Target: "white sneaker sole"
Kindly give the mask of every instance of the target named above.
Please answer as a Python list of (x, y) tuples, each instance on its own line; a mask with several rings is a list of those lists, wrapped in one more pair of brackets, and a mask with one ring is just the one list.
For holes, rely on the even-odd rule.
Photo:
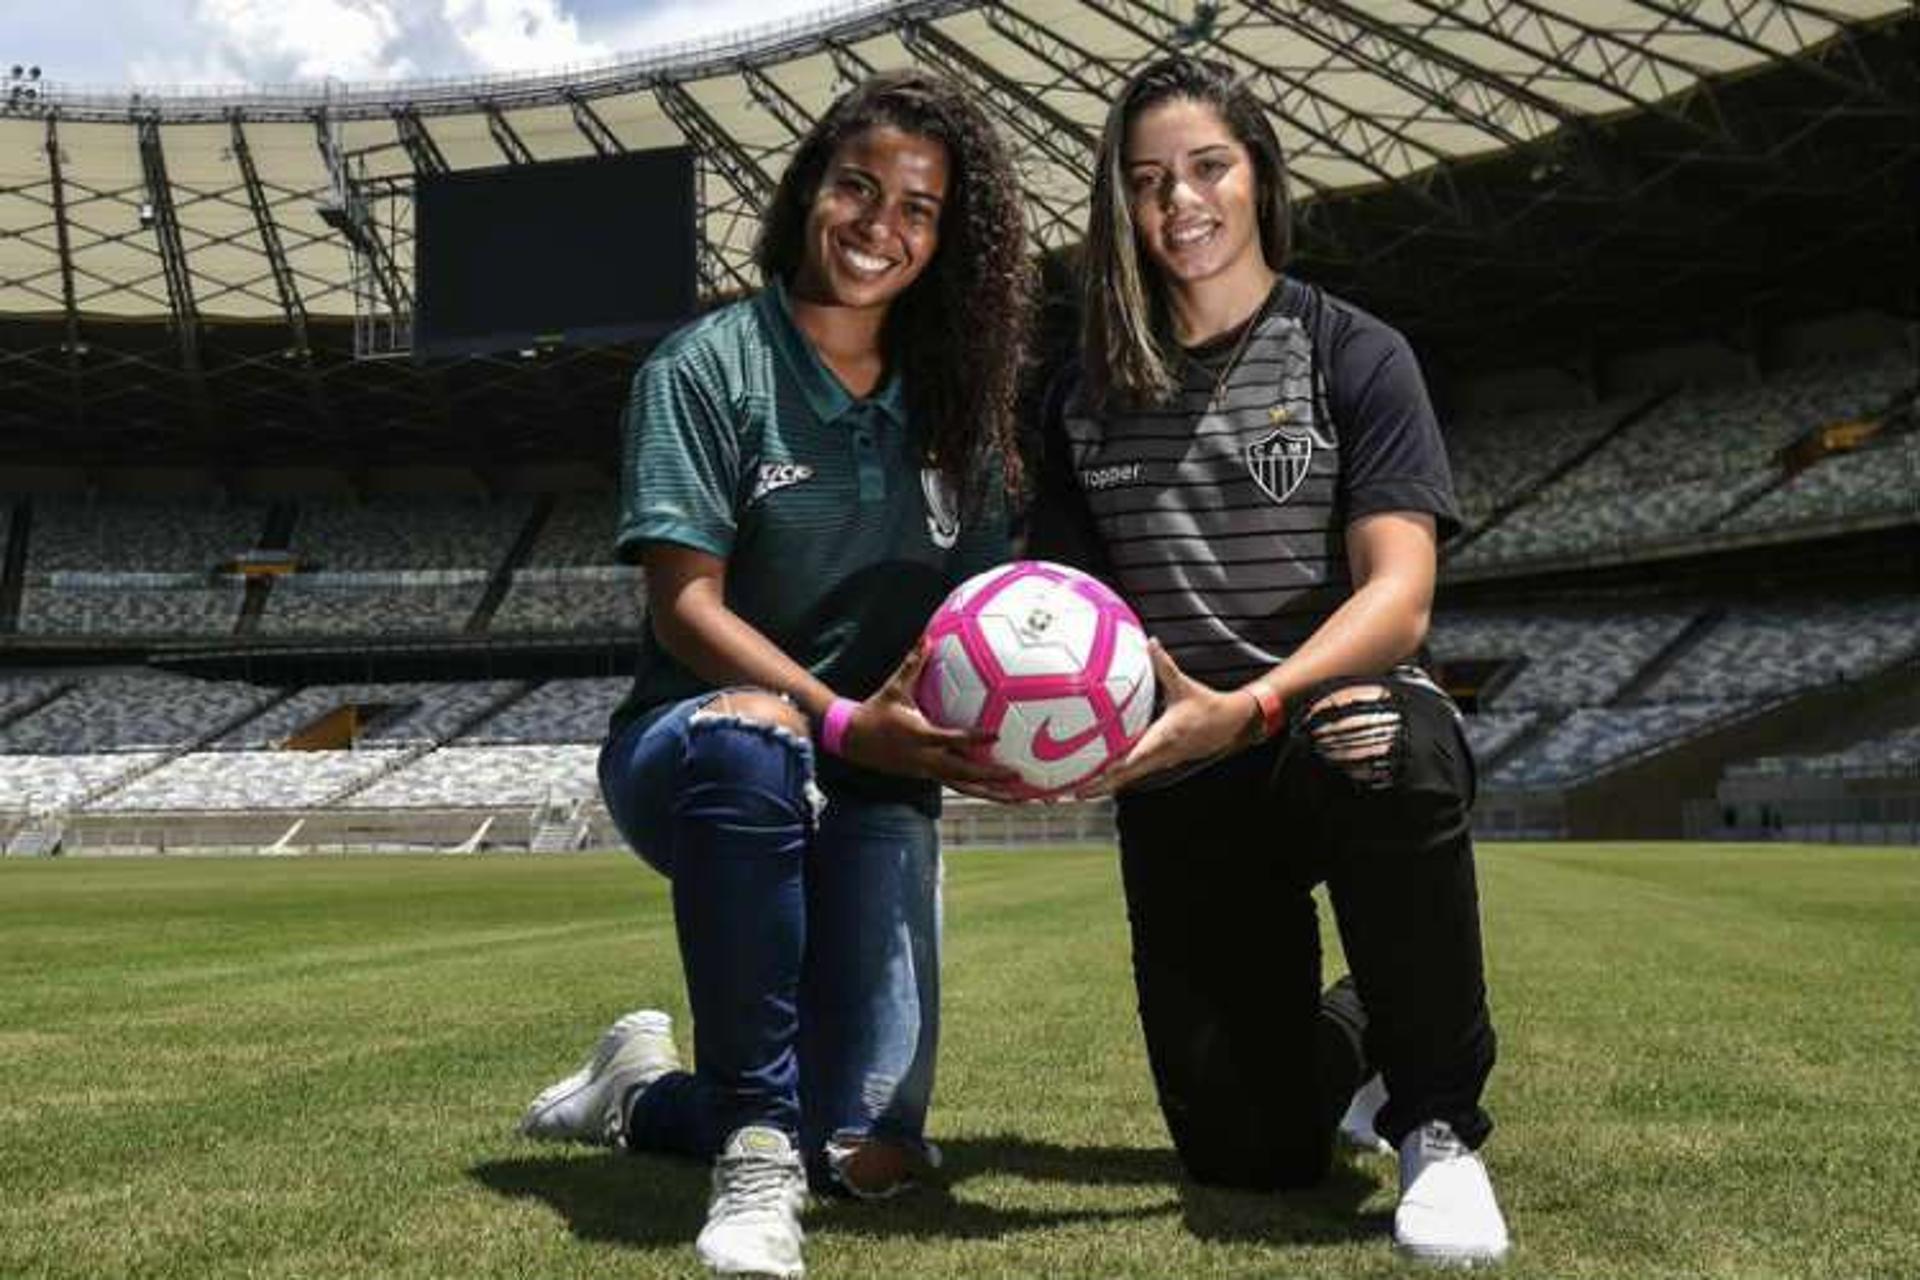
[(703, 1241), (696, 1241), (696, 1253), (707, 1275), (726, 1278), (730, 1280), (802, 1280), (806, 1271), (804, 1259), (797, 1260), (791, 1267), (741, 1265), (737, 1262), (728, 1260), (716, 1260), (710, 1257), (701, 1246)]
[(1496, 1252), (1458, 1247), (1426, 1245), (1409, 1245), (1396, 1240), (1394, 1245), (1396, 1252), (1406, 1259), (1427, 1266), (1462, 1270), (1498, 1266), (1503, 1262), (1509, 1251), (1509, 1246), (1503, 1246)]
[(563, 1142), (582, 1142), (598, 1145), (609, 1145), (612, 1137), (599, 1133), (590, 1123), (584, 1130), (580, 1127), (548, 1126), (549, 1118), (589, 1091), (599, 1086), (600, 1080), (636, 1036), (651, 1031), (671, 1036), (671, 1018), (655, 1010), (640, 1010), (623, 1016), (605, 1033), (586, 1063), (574, 1073), (542, 1090), (524, 1112), (518, 1127), (521, 1134), (536, 1141)]

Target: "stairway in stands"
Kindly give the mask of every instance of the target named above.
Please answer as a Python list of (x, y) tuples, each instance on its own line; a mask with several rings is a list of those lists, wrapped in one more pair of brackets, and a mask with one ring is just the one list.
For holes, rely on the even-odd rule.
[(555, 495), (547, 494), (539, 497), (515, 540), (491, 575), (485, 589), (463, 630), (468, 634), (484, 633), (511, 587), (516, 571), (526, 563), (556, 504)]
[(590, 823), (583, 803), (577, 802), (569, 806), (544, 808), (536, 818), (529, 840), (529, 851), (537, 853), (554, 853), (575, 851), (584, 847), (588, 838)]
[(1727, 616), (1727, 608), (1715, 605), (1702, 610), (1639, 668), (1620, 688), (1608, 702), (1608, 706), (1617, 707), (1634, 705), (1641, 694), (1685, 656)]
[(8, 519), (4, 560), (0, 560), (0, 635), (17, 633), (24, 588), (31, 521), (31, 504), (23, 499), (15, 503)]
[(45, 692), (0, 713), (0, 731), (20, 721), (44, 708), (54, 701), (79, 687), (79, 681), (63, 681), (49, 687)]
[[(0, 851), (10, 857), (45, 857), (58, 853), (65, 834), (64, 811), (32, 815), (8, 835)], [(30, 716), (80, 687), (78, 681), (63, 681), (51, 686), (38, 695), (0, 712), (0, 731)]]
[(1467, 546), (1501, 524), (1518, 509), (1529, 505), (1558, 481), (1578, 468), (1677, 393), (1677, 389), (1667, 389), (1650, 395), (1631, 406), (1612, 424), (1563, 460), (1511, 491), (1481, 523), (1463, 531), (1445, 546), (1445, 556), (1455, 558)]
[(315, 808), (334, 808), (371, 787), (379, 781), (409, 766), (429, 754), (457, 741), (490, 719), (526, 698), (544, 682), (537, 680), (521, 681), (456, 724), (443, 737), (405, 749), (395, 758), (366, 776), (353, 780), (321, 801)]
[(59, 852), (65, 836), (65, 820), (60, 814), (50, 814), (29, 819), (5, 841), (4, 852), (7, 857), (51, 857)]
[(1484, 787), (1495, 771), (1509, 761), (1517, 758), (1524, 752), (1545, 739), (1569, 717), (1570, 711), (1563, 709), (1543, 709), (1539, 710), (1536, 720), (1493, 751), (1476, 758), (1475, 762), (1480, 783)]
[(155, 760), (104, 780), (77, 794), (68, 805), (73, 811), (81, 810), (184, 757), (190, 753), (204, 749), (228, 734), (286, 702), (297, 694), (298, 688), (289, 688), (279, 692), (268, 701), (247, 708), (213, 724), (184, 744), (177, 744), (165, 750)]
[[(275, 579), (270, 573), (249, 576), (242, 605), (233, 631), (237, 637), (257, 634), (261, 619), (269, 602)], [(298, 514), (298, 505), (290, 501), (276, 503), (271, 507), (256, 549), (260, 551), (287, 551), (291, 544), (291, 536)]]

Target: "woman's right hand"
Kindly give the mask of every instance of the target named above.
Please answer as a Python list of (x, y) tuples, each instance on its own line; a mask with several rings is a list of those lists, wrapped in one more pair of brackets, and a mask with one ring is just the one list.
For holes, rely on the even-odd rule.
[(849, 762), (880, 772), (934, 780), (961, 793), (1001, 802), (1015, 799), (1008, 785), (1019, 780), (1013, 771), (985, 758), (982, 749), (993, 741), (991, 735), (977, 731), (941, 728), (928, 721), (913, 698), (913, 689), (928, 657), (923, 646), (915, 645), (880, 690), (859, 705), (850, 722), (841, 749)]

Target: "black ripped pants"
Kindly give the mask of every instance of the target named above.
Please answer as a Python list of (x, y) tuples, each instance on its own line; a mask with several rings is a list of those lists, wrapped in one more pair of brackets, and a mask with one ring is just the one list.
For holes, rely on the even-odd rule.
[[(1178, 1153), (1191, 1176), (1204, 1183), (1262, 1189), (1312, 1185), (1328, 1172), (1334, 1130), (1352, 1091), (1371, 1070), (1383, 1071), (1390, 1099), (1375, 1123), (1390, 1144), (1429, 1119), (1446, 1120), (1465, 1143), (1478, 1147), (1492, 1127), (1479, 1099), (1495, 1058), (1495, 1037), (1487, 1011), (1469, 811), (1475, 784), (1472, 760), (1450, 703), (1417, 673), (1400, 672), (1384, 680), (1341, 680), (1296, 700), (1287, 734), (1166, 787), (1121, 796), (1118, 821), (1140, 1014), (1159, 1099)], [(1312, 887), (1327, 883), (1347, 961), (1367, 1013), (1364, 1062), (1321, 1010), (1321, 947)], [(1360, 699), (1337, 708), (1320, 700), (1342, 687)]]

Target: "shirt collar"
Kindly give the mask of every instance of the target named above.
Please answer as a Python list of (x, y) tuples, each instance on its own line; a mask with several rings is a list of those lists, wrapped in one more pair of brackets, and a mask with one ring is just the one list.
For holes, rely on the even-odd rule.
[(878, 407), (899, 423), (904, 421), (904, 400), (898, 371), (892, 372), (875, 392), (861, 401), (852, 397), (837, 376), (824, 363), (793, 318), (784, 282), (776, 281), (760, 292), (757, 304), (776, 349), (813, 413), (823, 422), (831, 422), (866, 405)]

